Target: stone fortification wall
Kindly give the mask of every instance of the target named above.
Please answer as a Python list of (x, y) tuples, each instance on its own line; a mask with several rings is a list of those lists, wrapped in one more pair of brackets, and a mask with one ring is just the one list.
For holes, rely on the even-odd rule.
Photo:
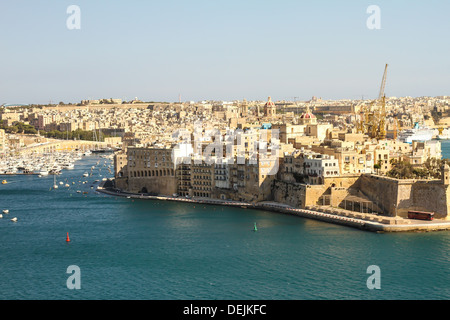
[(344, 177), (327, 181), (325, 185), (308, 185), (276, 180), (273, 186), (273, 193), (274, 201), (290, 205), (295, 207), (302, 208), (319, 204), (337, 207), (345, 198), (349, 193), (349, 189), (360, 192), (377, 205), (377, 211), (389, 216), (406, 218), (409, 210), (413, 210), (431, 212), (435, 212), (435, 219), (445, 219), (450, 220), (448, 213), (449, 211), (450, 188), (439, 180), (402, 180), (377, 176), (368, 174), (357, 177)]
[(327, 205), (337, 206), (346, 197), (349, 188), (355, 188), (359, 183), (359, 176), (348, 176), (346, 177), (341, 177), (325, 178), (323, 185), (309, 185), (291, 182), (288, 182), (277, 180), (274, 183), (272, 191), (273, 195), (273, 200), (282, 203), (297, 207), (302, 208), (319, 204), (323, 204), (324, 198)]
[(390, 216), (394, 216), (407, 217), (408, 210), (414, 210), (431, 212), (435, 212), (435, 218), (440, 219), (448, 219), (448, 205), (449, 193), (448, 186), (444, 185), (440, 180), (402, 180), (370, 175), (362, 175), (360, 179), (359, 186), (361, 191), (372, 200), (377, 202), (384, 211)]
[(128, 178), (128, 183), (126, 191), (134, 193), (153, 193), (159, 195), (165, 195), (170, 196), (177, 192), (177, 179), (173, 176), (165, 176), (161, 177), (156, 177), (134, 178)]
[(322, 195), (326, 192), (328, 188), (324, 185), (307, 185), (303, 184), (286, 182), (278, 180), (275, 180), (273, 187), (273, 200), (277, 202), (290, 205), (296, 207), (300, 208), (304, 208), (310, 205), (316, 205)]

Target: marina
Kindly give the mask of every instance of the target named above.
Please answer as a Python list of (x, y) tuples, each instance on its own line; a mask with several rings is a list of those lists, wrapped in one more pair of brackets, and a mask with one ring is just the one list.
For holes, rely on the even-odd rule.
[[(92, 154), (92, 152), (88, 151), (83, 152), (75, 151), (70, 152), (57, 152), (38, 154), (22, 155), (15, 157), (10, 157), (0, 160), (0, 176), (29, 175), (45, 176), (50, 175), (60, 175), (63, 170), (72, 170), (75, 166), (75, 162), (83, 158)], [(112, 154), (107, 156), (101, 156), (106, 159), (112, 159)]]

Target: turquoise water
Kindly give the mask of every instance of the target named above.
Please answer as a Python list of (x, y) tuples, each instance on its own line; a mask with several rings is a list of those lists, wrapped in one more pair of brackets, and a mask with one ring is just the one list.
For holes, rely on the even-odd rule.
[(444, 158), (450, 159), (450, 140), (441, 140), (441, 147), (443, 159)]
[[(206, 205), (130, 199), (108, 196), (97, 193), (90, 187), (95, 179), (101, 179), (99, 170), (95, 169), (93, 177), (83, 178), (82, 174), (99, 160), (99, 156), (90, 156), (76, 163), (75, 169), (63, 172), (57, 179), (69, 182), (72, 187), (52, 190), (53, 177), (19, 176), (8, 178), (8, 184), (0, 186), (0, 209), (9, 209), (10, 213), (0, 220), (0, 299), (209, 299), (251, 300), (259, 299), (450, 299), (450, 232), (389, 234), (378, 234), (326, 223), (264, 211)], [(371, 265), (378, 265), (381, 271), (381, 289), (369, 290), (366, 285), (367, 269)], [(66, 283), (69, 276), (66, 268), (76, 264), (80, 269), (80, 289), (68, 289)], [(255, 221), (259, 227), (257, 232), (252, 232)], [(17, 223), (9, 221), (13, 217), (19, 218)], [(68, 231), (71, 241), (65, 242)], [(75, 190), (88, 192), (85, 196)], [(102, 169), (104, 178), (106, 169)], [(87, 184), (78, 183), (87, 180)]]

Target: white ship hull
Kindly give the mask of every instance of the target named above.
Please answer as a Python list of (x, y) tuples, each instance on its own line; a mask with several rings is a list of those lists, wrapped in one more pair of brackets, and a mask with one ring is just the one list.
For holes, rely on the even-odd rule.
[(434, 131), (429, 129), (411, 129), (409, 130), (403, 131), (403, 132), (399, 134), (398, 139), (399, 140), (405, 143), (410, 143), (410, 144), (414, 141), (427, 141), (432, 140), (434, 135)]

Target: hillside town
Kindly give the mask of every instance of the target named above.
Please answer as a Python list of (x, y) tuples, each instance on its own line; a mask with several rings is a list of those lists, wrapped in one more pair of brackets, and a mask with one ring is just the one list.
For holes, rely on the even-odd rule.
[[(264, 101), (210, 101), (167, 103), (142, 102), (137, 99), (125, 103), (118, 99), (84, 100), (77, 104), (65, 104), (41, 106), (9, 106), (1, 108), (0, 153), (3, 159), (25, 154), (78, 149), (107, 148), (114, 150), (114, 183), (116, 189), (132, 193), (244, 201), (251, 203), (272, 200), (300, 207), (311, 205), (334, 203), (338, 206), (350, 199), (358, 204), (371, 203), (371, 211), (389, 215), (398, 215), (398, 206), (381, 202), (379, 195), (372, 194), (360, 185), (361, 176), (405, 178), (440, 181), (442, 160), (440, 139), (446, 139), (447, 122), (445, 117), (450, 105), (450, 97), (400, 98), (383, 98), (376, 100), (351, 100), (329, 101), (314, 97), (308, 101), (273, 101), (270, 96)], [(93, 132), (90, 143), (81, 145), (74, 132)], [(56, 131), (72, 139), (54, 139), (48, 135)], [(399, 164), (408, 168), (409, 176), (399, 176)], [(50, 150), (44, 146), (59, 141), (58, 146)]]

